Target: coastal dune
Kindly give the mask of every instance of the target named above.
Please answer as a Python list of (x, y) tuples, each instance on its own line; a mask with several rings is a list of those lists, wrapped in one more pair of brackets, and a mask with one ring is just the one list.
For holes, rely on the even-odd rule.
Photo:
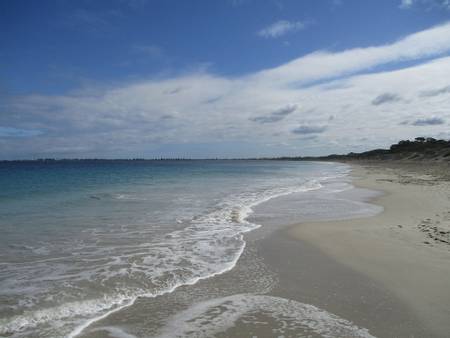
[(293, 226), (288, 230), (291, 236), (312, 245), (341, 264), (361, 273), (384, 287), (408, 306), (431, 334), (440, 337), (448, 337), (450, 333), (450, 185), (448, 179), (448, 166), (434, 167), (432, 172), (424, 165), (401, 163), (387, 168), (385, 163), (373, 163), (369, 165), (352, 164), (354, 184), (358, 187), (383, 191), (381, 196), (375, 198), (370, 202), (383, 206), (385, 211), (374, 217), (338, 221), (308, 222)]

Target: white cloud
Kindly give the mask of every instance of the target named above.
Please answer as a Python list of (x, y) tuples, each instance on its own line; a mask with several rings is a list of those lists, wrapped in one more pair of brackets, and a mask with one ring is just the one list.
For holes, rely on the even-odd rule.
[(258, 35), (265, 38), (278, 38), (292, 32), (298, 31), (303, 29), (306, 27), (306, 23), (301, 21), (294, 21), (280, 20), (262, 29), (258, 33)]
[(402, 0), (400, 6), (400, 8), (408, 9), (409, 8), (413, 5), (413, 0)]
[(399, 7), (403, 9), (409, 9), (416, 5), (426, 7), (424, 8), (428, 10), (433, 9), (443, 9), (450, 10), (450, 0), (401, 0), (400, 6)]
[(393, 43), (380, 46), (363, 48), (358, 48), (337, 52), (319, 51), (294, 60), (281, 66), (264, 71), (256, 74), (258, 80), (262, 77), (274, 83), (282, 83), (286, 85), (296, 85), (321, 79), (336, 77), (371, 68), (380, 65), (397, 62), (419, 59), (439, 55), (450, 51), (450, 22), (442, 25), (413, 34), (406, 37)]
[[(157, 79), (125, 84), (109, 89), (86, 88), (82, 91), (55, 96), (33, 95), (12, 99), (2, 106), (2, 111), (9, 111), (0, 115), (0, 125), (23, 130), (40, 130), (41, 135), (30, 138), (16, 138), (0, 139), (0, 154), (44, 154), (66, 156), (149, 156), (156, 153), (160, 144), (186, 144), (228, 142), (280, 145), (274, 154), (305, 154), (338, 152), (379, 147), (396, 141), (400, 138), (413, 138), (422, 133), (426, 136), (448, 135), (448, 127), (445, 123), (430, 125), (400, 124), (404, 121), (435, 119), (450, 121), (450, 93), (446, 90), (450, 85), (450, 57), (445, 56), (450, 50), (450, 23), (420, 32), (388, 45), (356, 49), (333, 53), (321, 52), (310, 54), (283, 65), (245, 76), (229, 78), (212, 74), (205, 70), (163, 79)], [(435, 60), (399, 70), (355, 75), (355, 72), (367, 71), (385, 63), (420, 59), (425, 57), (440, 57)], [(314, 86), (296, 85), (327, 78), (333, 79)], [(390, 97), (389, 104), (373, 104), (374, 99), (381, 96), (385, 99)], [(257, 155), (253, 153), (241, 153), (242, 157)]]

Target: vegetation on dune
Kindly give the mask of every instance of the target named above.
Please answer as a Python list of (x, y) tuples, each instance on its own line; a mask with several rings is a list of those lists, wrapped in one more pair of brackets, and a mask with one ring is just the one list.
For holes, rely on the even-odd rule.
[(359, 153), (351, 153), (344, 155), (332, 155), (320, 157), (322, 159), (344, 159), (373, 160), (420, 160), (424, 159), (435, 160), (443, 160), (450, 161), (450, 140), (438, 140), (434, 138), (417, 137), (413, 140), (402, 140), (395, 144), (391, 145), (389, 149), (377, 149)]

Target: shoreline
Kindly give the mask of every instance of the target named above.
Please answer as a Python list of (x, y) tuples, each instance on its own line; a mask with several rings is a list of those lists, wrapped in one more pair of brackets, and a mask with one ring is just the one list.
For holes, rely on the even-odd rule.
[[(450, 246), (446, 242), (450, 225), (449, 182), (441, 177), (431, 176), (419, 166), (404, 164), (394, 165), (391, 169), (381, 162), (363, 165), (350, 163), (352, 169), (353, 184), (357, 187), (381, 191), (385, 193), (373, 198), (370, 202), (382, 206), (385, 211), (373, 217), (319, 222), (305, 222), (291, 226), (287, 231), (289, 236), (313, 246), (340, 264), (360, 273), (383, 286), (407, 305), (436, 337), (446, 337), (450, 331), (450, 266)], [(433, 174), (440, 171), (434, 167)]]
[[(110, 337), (113, 332), (123, 332), (131, 337), (170, 336), (175, 332), (201, 332), (205, 336), (213, 336), (219, 333), (221, 337), (251, 336), (268, 337), (283, 335), (287, 337), (308, 335), (334, 337), (445, 337), (446, 323), (431, 321), (397, 289), (384, 280), (383, 265), (373, 267), (366, 257), (372, 258), (373, 251), (368, 244), (364, 228), (369, 228), (369, 241), (378, 246), (378, 241), (385, 242), (384, 247), (391, 245), (408, 248), (408, 241), (391, 238), (391, 232), (375, 231), (379, 226), (361, 226), (390, 212), (390, 206), (379, 215), (341, 220), (318, 221), (306, 221), (300, 224), (283, 223), (281, 218), (270, 224), (262, 222), (260, 228), (245, 234), (246, 247), (234, 268), (227, 272), (199, 281), (193, 286), (181, 286), (171, 293), (153, 298), (140, 297), (130, 306), (94, 323), (78, 337)], [(382, 204), (384, 198), (399, 199), (398, 195), (387, 190), (384, 195), (363, 200), (371, 203)], [(365, 173), (353, 169), (351, 185), (373, 189), (354, 177)], [(282, 204), (294, 194), (262, 205), (263, 209)], [(353, 246), (339, 247), (348, 237)], [(394, 259), (391, 263), (396, 269), (401, 268), (401, 263)], [(424, 308), (433, 314), (440, 309)], [(420, 251), (410, 257), (423, 257)], [(315, 192), (309, 192), (307, 198), (311, 199)], [(345, 325), (336, 325), (334, 318)], [(391, 181), (379, 181), (392, 186)], [(425, 236), (423, 232), (417, 231), (419, 236)], [(441, 305), (446, 306), (447, 302), (441, 300)], [(436, 275), (429, 279), (436, 282)], [(356, 224), (350, 228), (344, 224)], [(417, 301), (420, 307), (423, 297)], [(400, 278), (401, 285), (407, 283)], [(393, 254), (388, 250), (391, 261)], [(436, 188), (440, 183), (430, 186)], [(329, 203), (337, 200), (330, 198)]]

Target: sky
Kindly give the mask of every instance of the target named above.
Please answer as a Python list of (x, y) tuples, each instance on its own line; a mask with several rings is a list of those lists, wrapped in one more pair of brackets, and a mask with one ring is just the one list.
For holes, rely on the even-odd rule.
[(450, 0), (159, 0), (0, 0), (0, 159), (69, 158), (151, 158), (159, 157), (214, 158), (315, 155), (354, 152), (388, 146), (401, 140), (420, 136), (450, 139)]

